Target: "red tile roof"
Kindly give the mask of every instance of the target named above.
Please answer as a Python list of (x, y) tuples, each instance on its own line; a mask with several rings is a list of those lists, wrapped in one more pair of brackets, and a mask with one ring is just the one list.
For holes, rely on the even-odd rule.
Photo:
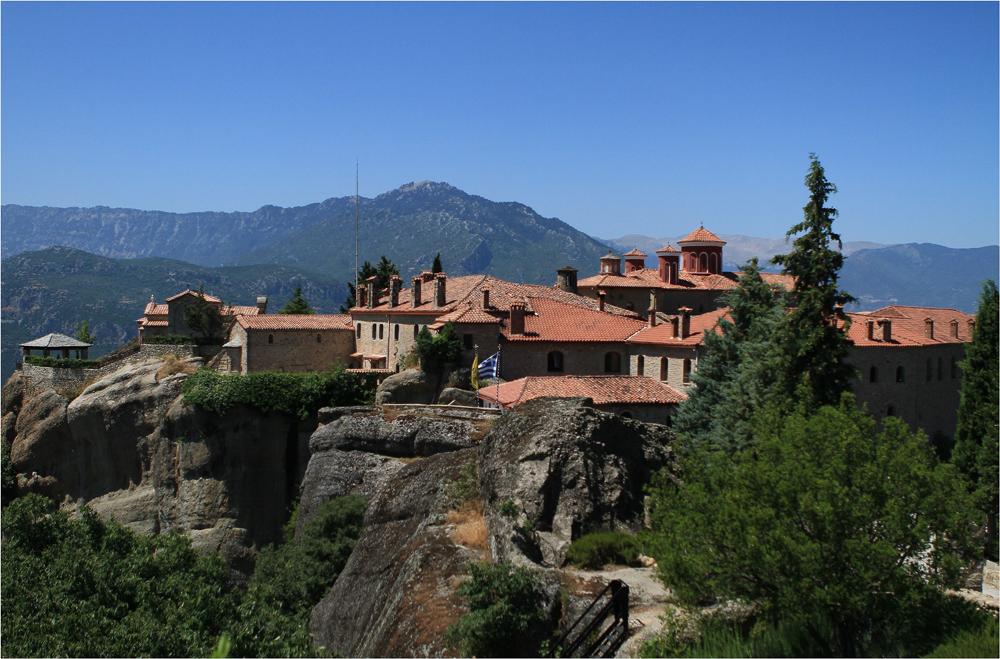
[(646, 258), (644, 257), (648, 256), (635, 248), (622, 256), (627, 257), (641, 257)]
[(488, 313), (479, 307), (473, 306), (470, 303), (460, 306), (450, 313), (439, 317), (436, 324), (443, 324), (447, 322), (471, 324), (501, 324), (501, 319)]
[[(725, 308), (690, 316), (690, 332), (688, 336), (682, 339), (672, 338), (673, 330), (670, 321), (659, 324), (652, 328), (646, 327), (628, 340), (629, 344), (694, 347), (703, 344), (705, 335), (708, 331), (713, 331), (719, 319), (727, 315), (729, 308)], [(678, 315), (678, 324), (683, 321)], [(658, 314), (658, 318), (662, 318), (663, 314)], [(667, 316), (668, 319), (676, 316)]]
[(676, 249), (669, 244), (656, 251), (657, 254), (664, 253), (675, 253), (679, 254), (680, 250)]
[(646, 326), (646, 322), (640, 319), (606, 313), (546, 298), (528, 297), (531, 313), (525, 313), (524, 335), (511, 335), (509, 320), (504, 322), (501, 331), (508, 340), (516, 342), (528, 341), (541, 342), (622, 342)]
[(159, 315), (164, 316), (168, 315), (169, 308), (167, 304), (157, 304), (151, 301), (146, 306), (143, 313), (146, 317)]
[[(447, 278), (445, 306), (437, 307), (434, 303), (435, 283), (426, 283), (422, 285), (420, 306), (410, 308), (411, 289), (401, 289), (397, 307), (388, 307), (388, 296), (380, 297), (379, 304), (370, 309), (366, 307), (352, 307), (351, 314), (375, 313), (380, 315), (393, 314), (430, 314), (442, 316), (467, 306), (482, 308), (483, 290), (487, 287), (490, 291), (490, 301), (489, 312), (506, 316), (513, 302), (526, 303), (531, 311), (531, 298), (555, 300), (584, 309), (598, 310), (598, 302), (590, 298), (566, 292), (552, 286), (512, 283), (485, 275), (473, 275)], [(641, 318), (635, 312), (606, 303), (605, 313), (632, 318)]]
[(717, 243), (723, 245), (727, 244), (713, 233), (701, 227), (691, 233), (683, 239), (678, 241), (679, 244), (694, 242), (709, 243)]
[(259, 330), (354, 330), (349, 314), (333, 314), (329, 315), (313, 314), (265, 314), (263, 315), (241, 315), (237, 317), (237, 321), (243, 329)]
[[(167, 298), (166, 301), (168, 303), (174, 300), (186, 295), (198, 296), (199, 292), (189, 289), (182, 292)], [(204, 297), (206, 301), (212, 302), (216, 302), (220, 303), (223, 301), (221, 299), (205, 293)]]
[[(954, 309), (904, 306), (893, 305), (872, 312), (860, 313), (847, 313), (852, 322), (847, 334), (858, 347), (925, 346), (964, 343), (970, 342), (972, 338), (969, 332), (969, 321), (974, 320), (974, 316)], [(891, 321), (891, 341), (869, 340), (867, 336), (867, 324), (869, 320), (887, 319)], [(926, 336), (926, 321), (929, 317), (933, 322), (933, 339)], [(951, 335), (951, 321), (957, 321), (958, 331), (958, 339)]]
[[(643, 268), (630, 273), (617, 275), (601, 274), (579, 280), (578, 287), (582, 289), (613, 288), (637, 288), (674, 290), (725, 291), (738, 287), (739, 272), (726, 272), (718, 274), (699, 275), (685, 278), (686, 273), (680, 271), (677, 284), (670, 284), (660, 281), (658, 269)], [(778, 285), (790, 291), (794, 285), (794, 278), (790, 275), (774, 273), (761, 273), (761, 277), (766, 283)]]
[(591, 397), (596, 405), (679, 404), (688, 398), (685, 394), (653, 378), (628, 376), (530, 376), (494, 387), (484, 387), (478, 391), (480, 397), (495, 402), (498, 396), (502, 406), (509, 408), (535, 398), (548, 396), (561, 397)]

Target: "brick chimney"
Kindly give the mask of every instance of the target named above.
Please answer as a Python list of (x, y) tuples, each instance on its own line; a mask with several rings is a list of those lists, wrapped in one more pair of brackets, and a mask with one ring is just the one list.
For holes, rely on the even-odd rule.
[(367, 283), (368, 293), (367, 308), (372, 308), (378, 304), (378, 288), (379, 280), (378, 276), (374, 275), (366, 279)]
[(433, 281), (435, 277), (433, 272), (429, 270), (422, 270), (420, 275), (424, 283), (428, 282)]
[(925, 337), (930, 339), (934, 339), (934, 322), (932, 318), (929, 317), (925, 319)]
[(680, 324), (679, 317), (675, 316), (670, 319), (672, 333), (671, 334), (671, 338), (676, 339), (680, 338)]
[(557, 288), (565, 292), (576, 294), (578, 293), (577, 280), (577, 276), (578, 270), (568, 265), (557, 270)]
[(446, 305), (446, 284), (447, 276), (443, 273), (437, 273), (435, 277), (435, 306), (442, 307)]
[(651, 328), (656, 327), (657, 323), (657, 319), (656, 312), (655, 308), (651, 307), (648, 310), (648, 327)]
[(959, 332), (959, 324), (956, 318), (950, 321), (950, 336), (953, 338), (958, 338)]
[(602, 290), (598, 290), (598, 299), (599, 311), (604, 311), (605, 304), (606, 292)]
[(356, 292), (357, 296), (356, 302), (356, 306), (360, 307), (364, 307), (368, 306), (367, 303), (368, 294), (367, 296), (368, 289), (366, 285), (359, 285)]
[(260, 314), (266, 314), (266, 310), (268, 301), (268, 296), (257, 296), (257, 306)]
[(690, 321), (692, 309), (687, 307), (681, 307), (677, 310), (681, 315), (681, 338), (683, 339), (688, 337), (691, 333), (690, 326)]
[(870, 342), (875, 340), (875, 320), (869, 320), (866, 322), (867, 330), (867, 338)]
[(422, 277), (418, 275), (411, 278), (411, 285), (410, 308), (415, 308), (421, 306), (421, 291)]
[(490, 308), (490, 288), (487, 286), (482, 288), (482, 292), (483, 298), (482, 303), (482, 307), (485, 311)]
[(513, 335), (524, 335), (525, 319), (525, 311), (526, 307), (524, 303), (520, 302), (515, 302), (510, 305), (510, 333)]
[(399, 305), (399, 294), (401, 287), (401, 279), (398, 275), (394, 275), (390, 278), (389, 287), (389, 305), (391, 309)]
[(892, 339), (892, 321), (887, 319), (882, 319), (877, 322), (880, 328), (880, 334), (879, 339), (884, 342), (890, 342)]
[(971, 340), (975, 330), (976, 324), (975, 318), (969, 318), (967, 322), (968, 329), (968, 333)]

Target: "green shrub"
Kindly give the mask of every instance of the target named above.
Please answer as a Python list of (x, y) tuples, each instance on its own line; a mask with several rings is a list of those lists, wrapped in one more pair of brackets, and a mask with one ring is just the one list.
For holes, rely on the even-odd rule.
[(70, 359), (31, 355), (24, 358), (25, 363), (37, 366), (74, 369), (93, 369), (101, 366), (100, 360)]
[(610, 531), (584, 535), (572, 543), (567, 551), (566, 557), (569, 562), (580, 567), (592, 569), (598, 569), (610, 563), (627, 565), (635, 562), (642, 551), (642, 545), (635, 537), (620, 532)]
[(189, 376), (182, 387), (186, 404), (197, 404), (221, 416), (238, 404), (253, 407), (267, 414), (282, 413), (304, 420), (324, 406), (342, 406), (362, 404), (372, 400), (375, 388), (365, 385), (362, 378), (339, 367), (332, 371), (321, 373), (253, 373), (246, 375), (220, 374), (208, 369), (201, 369)]
[(453, 481), (448, 481), (445, 485), (445, 491), (455, 509), (462, 509), (478, 503), (480, 494), (475, 461), (470, 459), (463, 467), (457, 479)]
[(442, 328), (437, 336), (432, 336), (425, 325), (418, 334), (414, 351), (419, 357), (422, 371), (433, 372), (438, 373), (442, 371), (446, 363), (456, 363), (461, 357), (463, 348), (461, 340), (459, 339), (452, 323), (447, 322)]
[(459, 587), (458, 592), (469, 600), (469, 611), (446, 631), (445, 638), (450, 646), (458, 649), (467, 656), (487, 657), (502, 656), (535, 656), (537, 648), (523, 652), (531, 627), (542, 619), (539, 597), (540, 581), (537, 575), (527, 569), (504, 562), (493, 565), (485, 562), (468, 566), (472, 578)]
[(930, 658), (965, 657), (997, 657), (1000, 650), (1000, 626), (996, 618), (991, 618), (977, 630), (969, 630), (961, 632), (952, 639), (936, 647), (933, 652), (924, 656)]

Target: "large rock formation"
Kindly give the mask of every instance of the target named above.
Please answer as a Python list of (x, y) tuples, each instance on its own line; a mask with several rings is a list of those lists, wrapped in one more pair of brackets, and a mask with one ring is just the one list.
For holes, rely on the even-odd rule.
[(49, 389), (19, 403), (15, 392), (4, 388), (4, 419), (16, 417), (10, 458), (18, 477), (18, 493), (37, 492), (58, 500), (67, 509), (85, 502), (103, 516), (112, 517), (140, 532), (155, 533), (175, 531), (189, 534), (195, 546), (221, 551), (231, 567), (246, 575), (252, 568), (255, 549), (279, 539), (288, 506), (306, 462), (297, 422), (282, 415), (265, 415), (254, 409), (236, 407), (221, 417), (183, 403), (180, 391), (185, 375), (157, 378), (161, 363), (155, 360), (125, 367), (91, 385), (72, 401)]
[[(583, 534), (602, 529), (638, 531), (644, 521), (644, 489), (655, 472), (672, 463), (672, 432), (665, 426), (650, 424), (596, 411), (589, 399), (541, 398), (526, 402), (498, 420), (480, 447), (480, 486), (493, 557), (524, 564), (539, 563), (554, 567), (562, 566), (569, 543)], [(501, 503), (511, 501), (521, 513), (514, 517), (501, 513)]]

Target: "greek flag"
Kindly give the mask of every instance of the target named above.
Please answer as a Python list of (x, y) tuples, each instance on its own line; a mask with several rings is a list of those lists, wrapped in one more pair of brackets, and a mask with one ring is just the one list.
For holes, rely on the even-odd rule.
[(498, 376), (498, 353), (483, 360), (478, 367), (478, 377), (480, 380), (487, 379), (496, 379)]

